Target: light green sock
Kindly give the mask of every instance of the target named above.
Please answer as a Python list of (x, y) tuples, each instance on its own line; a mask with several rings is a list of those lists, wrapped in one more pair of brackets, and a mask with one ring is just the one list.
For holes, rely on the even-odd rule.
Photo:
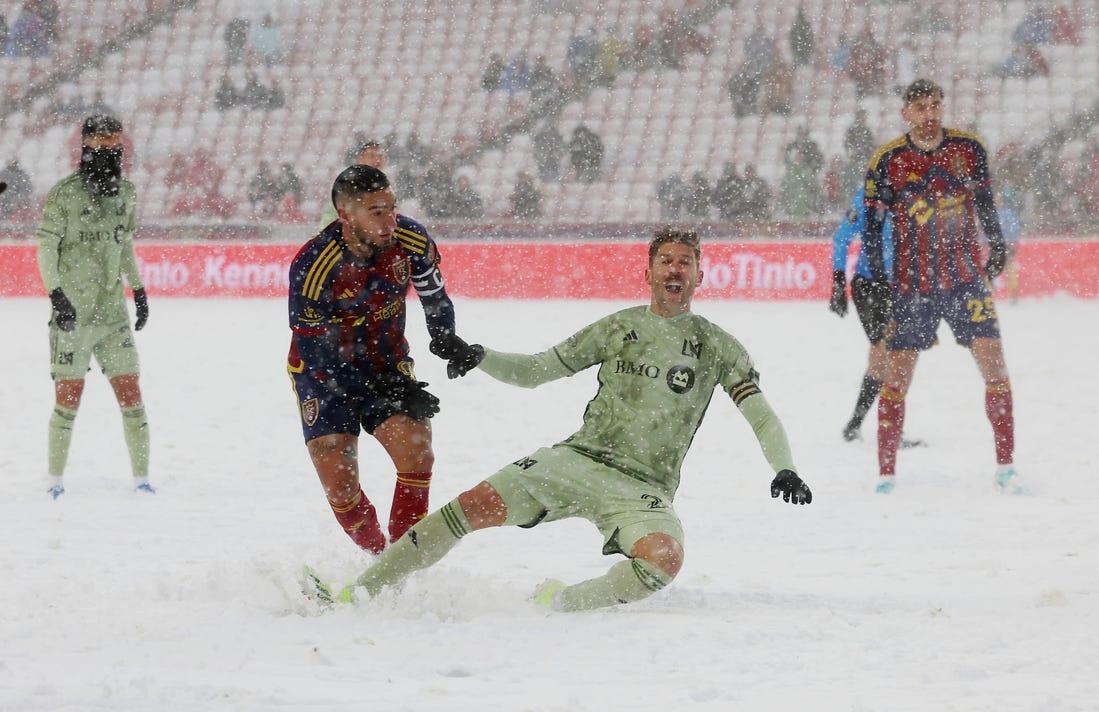
[(353, 585), (364, 587), (371, 596), (377, 595), (383, 588), (397, 583), (415, 571), (429, 567), (440, 560), (457, 545), (460, 539), (470, 532), (471, 528), (458, 501), (454, 499), (416, 524), (381, 554), (373, 565), (357, 579)]
[(665, 587), (672, 581), (673, 577), (657, 567), (643, 560), (637, 558), (619, 562), (612, 566), (606, 574), (562, 589), (556, 593), (552, 607), (557, 610), (566, 611), (576, 611), (587, 610), (640, 600)]
[(63, 475), (69, 453), (74, 422), (78, 411), (55, 404), (49, 421), (48, 432), (48, 474), (52, 477), (59, 477)]
[(143, 405), (121, 408), (125, 441), (129, 453), (133, 477), (148, 477), (150, 453), (150, 438), (145, 409)]

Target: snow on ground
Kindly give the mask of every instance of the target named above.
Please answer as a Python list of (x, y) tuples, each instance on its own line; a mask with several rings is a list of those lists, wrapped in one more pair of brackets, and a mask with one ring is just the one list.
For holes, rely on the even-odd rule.
[[(635, 605), (582, 614), (546, 613), (526, 601), (531, 590), (548, 576), (574, 581), (600, 574), (609, 564), (594, 528), (582, 520), (474, 534), (439, 565), (410, 579), (404, 589), (320, 616), (296, 595), (297, 571), (307, 561), (335, 580), (348, 580), (368, 562), (336, 526), (307, 459), (284, 366), (288, 335), (282, 300), (154, 300), (149, 327), (138, 335), (154, 448), (155, 497), (132, 494), (117, 408), (101, 375), (92, 373), (77, 423), (64, 496), (55, 503), (44, 493), (45, 432), (53, 392), (47, 375), (46, 299), (0, 299), (5, 330), (4, 428), (0, 429), (0, 642), (0, 710), (788, 710), (1095, 710), (1098, 704), (1099, 520), (1093, 439), (1098, 421), (1096, 302), (1059, 298), (1001, 305), (1007, 355), (1014, 380), (1019, 465), (1033, 495), (1007, 498), (992, 491), (993, 457), (980, 380), (972, 361), (948, 337), (922, 359), (909, 405), (908, 431), (931, 445), (901, 454), (898, 488), (891, 496), (876, 495), (872, 416), (861, 442), (846, 444), (838, 436), (855, 398), (867, 350), (853, 314), (840, 321), (821, 303), (696, 302), (696, 309), (738, 335), (757, 361), (764, 391), (786, 424), (801, 473), (814, 490), (814, 504), (799, 508), (769, 498), (769, 472), (749, 429), (730, 402), (717, 398), (686, 462), (677, 508), (687, 528), (687, 564), (670, 589)], [(421, 315), (414, 307), (408, 321), (420, 375), (444, 401), (435, 423), (437, 457), (433, 509), (506, 463), (572, 433), (595, 386), (592, 371), (530, 391), (499, 384), (479, 372), (451, 383), (426, 349)], [(508, 350), (538, 351), (622, 304), (601, 302), (457, 302), (465, 338)], [(386, 513), (392, 469), (375, 443), (363, 442), (364, 487)]]

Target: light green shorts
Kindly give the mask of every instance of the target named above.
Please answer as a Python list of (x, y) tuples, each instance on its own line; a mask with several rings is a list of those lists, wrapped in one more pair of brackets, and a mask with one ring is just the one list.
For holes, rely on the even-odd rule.
[(682, 545), (684, 541), (682, 525), (672, 506), (672, 498), (668, 493), (590, 458), (566, 446), (557, 446), (542, 449), (501, 469), (487, 480), (500, 495), (509, 510), (505, 525), (532, 527), (542, 522), (572, 517), (581, 517), (593, 522), (604, 538), (603, 554), (629, 554), (635, 543), (648, 534), (659, 532), (669, 535)]
[(106, 326), (79, 326), (68, 332), (62, 331), (51, 323), (49, 330), (51, 366), (51, 377), (55, 380), (73, 380), (84, 379), (90, 368), (90, 359), (94, 356), (105, 376), (109, 379), (122, 375), (139, 374), (139, 360), (132, 332), (128, 322)]

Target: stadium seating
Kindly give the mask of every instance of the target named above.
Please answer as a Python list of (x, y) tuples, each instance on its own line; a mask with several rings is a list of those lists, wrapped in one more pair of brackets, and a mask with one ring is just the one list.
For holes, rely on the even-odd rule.
[[(783, 149), (799, 125), (807, 126), (827, 158), (843, 151), (843, 134), (861, 105), (879, 141), (900, 132), (899, 99), (892, 92), (856, 100), (851, 81), (829, 67), (828, 56), (841, 35), (870, 23), (881, 42), (897, 36), (923, 5), (919, 3), (810, 0), (800, 3), (815, 23), (815, 61), (797, 70), (791, 116), (734, 116), (725, 83), (743, 58), (744, 37), (760, 22), (789, 58), (787, 34), (798, 4), (687, 0), (653, 0), (640, 6), (631, 0), (535, 2), (528, 0), (469, 0), (465, 3), (417, 2), (365, 3), (355, 0), (194, 0), (168, 22), (132, 39), (21, 110), (4, 116), (0, 130), (0, 164), (17, 155), (41, 192), (71, 169), (75, 119), (55, 120), (48, 113), (59, 95), (101, 95), (122, 116), (133, 135), (137, 160), (131, 176), (142, 192), (142, 219), (168, 221), (181, 192), (203, 187), (165, 184), (174, 157), (209, 148), (226, 171), (221, 191), (239, 207), (233, 219), (250, 220), (246, 187), (260, 160), (294, 165), (307, 188), (302, 211), (317, 215), (355, 134), (404, 139), (414, 130), (432, 149), (434, 160), (449, 160), (457, 143), (477, 148), (467, 170), (487, 209), (486, 220), (497, 220), (508, 210), (508, 196), (520, 170), (536, 175), (528, 134), (522, 131), (498, 146), (490, 138), (510, 123), (526, 118), (529, 96), (482, 89), (481, 75), (490, 53), (542, 55), (563, 75), (569, 42), (576, 34), (613, 28), (627, 42), (643, 26), (658, 28), (671, 12), (697, 19), (697, 29), (711, 44), (709, 53), (689, 52), (678, 69), (623, 69), (611, 85), (575, 94), (556, 120), (565, 138), (582, 121), (602, 136), (606, 151), (601, 181), (580, 187), (568, 174), (562, 186), (544, 186), (546, 222), (657, 220), (654, 185), (672, 172), (688, 177), (698, 169), (715, 181), (726, 162), (753, 163), (774, 187), (781, 177)], [(949, 123), (978, 130), (993, 152), (1007, 143), (1032, 140), (1099, 98), (1099, 18), (1093, 1), (1075, 0), (1060, 3), (1075, 21), (1080, 42), (1042, 45), (1052, 71), (1050, 77), (998, 79), (988, 75), (988, 67), (1010, 54), (1012, 30), (1031, 5), (1023, 0), (973, 0), (936, 5), (953, 29), (937, 34), (916, 36), (924, 71), (946, 85)], [(148, 11), (146, 0), (112, 0), (113, 13), (89, 12), (83, 0), (61, 0), (62, 42), (51, 58), (4, 58), (4, 97), (10, 102), (84, 52), (120, 35)], [(256, 23), (269, 11), (280, 28), (285, 60), (269, 68), (256, 64), (262, 82), (278, 80), (287, 97), (283, 109), (216, 109), (213, 100), (223, 73), (242, 82), (244, 66), (226, 67), (223, 28), (236, 16)], [(568, 8), (558, 13), (538, 11), (548, 6)]]

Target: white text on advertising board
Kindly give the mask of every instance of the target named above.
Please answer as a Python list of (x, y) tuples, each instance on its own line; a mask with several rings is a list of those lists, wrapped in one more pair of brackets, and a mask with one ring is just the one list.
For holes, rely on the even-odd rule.
[(706, 257), (702, 258), (700, 265), (704, 275), (700, 289), (775, 290), (811, 290), (816, 282), (816, 270), (810, 262), (796, 262), (792, 257), (779, 261), (770, 261), (758, 255), (744, 252), (731, 254), (726, 262), (715, 262)]

